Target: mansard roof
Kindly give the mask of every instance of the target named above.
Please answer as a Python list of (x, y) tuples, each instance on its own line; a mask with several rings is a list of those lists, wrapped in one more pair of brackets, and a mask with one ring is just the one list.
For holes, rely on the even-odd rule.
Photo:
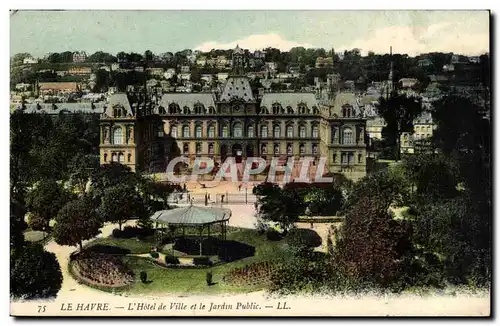
[(181, 109), (185, 107), (193, 108), (195, 104), (200, 103), (206, 108), (212, 107), (216, 108), (214, 94), (210, 93), (168, 93), (163, 95), (160, 101), (160, 105), (164, 107), (164, 108), (168, 108), (170, 104), (177, 104)]
[(352, 107), (353, 108), (355, 112), (354, 116), (359, 116), (361, 113), (357, 99), (356, 94), (352, 93), (344, 92), (346, 93), (342, 92), (335, 95), (334, 104), (331, 114), (335, 114), (340, 117), (341, 115), (342, 117), (342, 111), (343, 107), (347, 105)]
[(107, 108), (106, 107), (105, 115), (109, 116), (113, 116), (113, 108), (117, 106), (119, 106), (123, 107), (126, 111), (126, 115), (129, 116), (133, 116), (134, 114), (128, 97), (126, 93), (117, 93), (110, 96), (109, 100), (109, 104)]
[(261, 107), (271, 108), (274, 103), (278, 103), (284, 108), (289, 106), (293, 108), (297, 108), (299, 104), (304, 103), (309, 108), (315, 106), (319, 108), (319, 105), (315, 97), (314, 93), (307, 93), (264, 93), (261, 103)]

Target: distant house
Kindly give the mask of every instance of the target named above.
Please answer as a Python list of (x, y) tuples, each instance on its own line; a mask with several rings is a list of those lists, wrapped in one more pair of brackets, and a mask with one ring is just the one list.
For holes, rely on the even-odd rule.
[(317, 68), (328, 68), (333, 67), (333, 58), (331, 57), (319, 57), (316, 59), (315, 66)]
[(298, 64), (290, 64), (288, 67), (287, 71), (293, 74), (294, 73), (299, 73), (300, 71), (300, 65)]
[(465, 63), (469, 63), (469, 58), (465, 56), (461, 55), (458, 55), (454, 54), (453, 56), (452, 54), (451, 63), (454, 64)]
[(401, 87), (404, 88), (410, 88), (417, 84), (418, 80), (414, 78), (401, 78), (398, 82)]
[(93, 70), (89, 67), (73, 67), (68, 70), (68, 74), (71, 75), (90, 75), (92, 71)]
[(227, 79), (229, 75), (230, 74), (223, 72), (221, 72), (217, 74), (217, 80), (219, 81), (223, 81)]
[(174, 78), (172, 77), (176, 75), (176, 72), (174, 68), (169, 68), (169, 70), (168, 68), (164, 74), (165, 79), (169, 79)]
[(187, 56), (187, 59), (190, 64), (194, 64), (196, 61), (196, 56), (193, 52), (193, 54)]
[(38, 59), (35, 58), (31, 56), (29, 56), (23, 59), (23, 64), (36, 64), (38, 63)]
[(66, 93), (78, 92), (81, 88), (81, 84), (74, 82), (40, 82), (39, 85), (40, 94), (43, 95)]
[(183, 73), (189, 73), (190, 71), (190, 67), (187, 65), (182, 65), (180, 68), (180, 72)]
[(455, 65), (453, 64), (448, 64), (443, 66), (443, 71), (448, 72), (454, 71), (455, 69)]
[(480, 63), (480, 57), (478, 56), (470, 56), (469, 58), (469, 62), (472, 63), (476, 64)]
[(19, 91), (25, 91), (31, 87), (31, 85), (26, 83), (19, 83), (15, 85), (15, 89)]
[(222, 55), (223, 56), (218, 56), (217, 58), (216, 67), (219, 69), (223, 69), (230, 65), (230, 60), (227, 59), (227, 57)]
[(431, 59), (427, 57), (420, 57), (417, 62), (418, 66), (423, 67), (427, 67), (432, 65), (433, 63)]
[(87, 56), (86, 52), (82, 51), (78, 51), (73, 53), (73, 62), (77, 63), (84, 62), (86, 61), (87, 57)]
[(179, 74), (179, 79), (184, 80), (190, 80), (191, 76), (191, 74), (189, 73), (183, 73)]
[(207, 60), (206, 56), (199, 56), (201, 57), (197, 58), (196, 63), (198, 66), (202, 67), (206, 65), (207, 64)]
[(136, 66), (134, 69), (134, 71), (139, 72), (144, 72), (144, 67), (142, 66)]
[(202, 74), (200, 78), (202, 80), (206, 82), (207, 83), (212, 83), (213, 77), (213, 75), (209, 74)]
[(116, 71), (116, 70), (120, 69), (120, 64), (118, 63), (112, 63), (111, 65), (111, 69), (112, 71)]
[(253, 54), (254, 58), (264, 59), (266, 54), (266, 52), (265, 51), (256, 50)]
[(275, 62), (265, 62), (265, 67), (267, 71), (274, 72), (277, 70), (278, 66), (279, 65)]
[(164, 75), (164, 69), (162, 68), (147, 68), (148, 73), (152, 76), (156, 76), (161, 77)]

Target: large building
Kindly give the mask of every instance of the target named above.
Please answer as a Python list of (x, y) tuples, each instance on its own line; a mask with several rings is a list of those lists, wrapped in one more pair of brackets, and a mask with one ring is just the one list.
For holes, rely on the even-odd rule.
[(244, 70), (245, 62), (244, 51), (237, 47), (232, 56), (232, 71), (220, 93), (165, 93), (161, 97), (129, 94), (113, 94), (101, 118), (101, 164), (116, 161), (129, 165), (133, 170), (147, 170), (151, 172), (159, 172), (169, 160), (178, 155), (186, 155), (193, 163), (196, 156), (210, 157), (219, 164), (232, 155), (238, 164), (248, 157), (281, 158), (295, 157), (297, 162), (301, 157), (310, 156), (318, 163), (320, 157), (326, 157), (328, 172), (341, 173), (356, 180), (366, 175), (366, 121), (362, 116), (355, 95), (350, 93), (339, 93), (320, 103), (312, 93), (265, 93), (260, 101), (256, 99)]

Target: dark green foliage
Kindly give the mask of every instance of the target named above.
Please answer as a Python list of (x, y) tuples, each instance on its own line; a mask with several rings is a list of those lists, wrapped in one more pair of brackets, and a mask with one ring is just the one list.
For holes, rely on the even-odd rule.
[(103, 220), (96, 212), (91, 199), (87, 197), (84, 197), (67, 203), (59, 212), (56, 218), (56, 222), (53, 233), (54, 238), (57, 243), (61, 245), (68, 245), (70, 246), (79, 245), (81, 251), (83, 240), (91, 239), (100, 233), (100, 229), (103, 225)]
[(206, 282), (208, 286), (211, 286), (213, 283), (213, 278), (212, 271), (207, 271), (206, 276)]
[(269, 241), (278, 241), (282, 239), (283, 238), (278, 231), (273, 228), (269, 228), (266, 232), (266, 236)]
[(141, 237), (145, 237), (153, 235), (154, 231), (152, 229), (148, 229), (137, 227), (129, 226), (125, 226), (122, 230), (118, 229), (114, 229), (112, 233), (113, 237), (116, 238), (130, 238)]
[(120, 230), (123, 223), (133, 217), (143, 214), (144, 210), (144, 204), (141, 197), (137, 195), (135, 187), (129, 184), (122, 183), (105, 189), (104, 194), (101, 200), (101, 204), (99, 208), (99, 212), (103, 219), (110, 222), (118, 223)]
[(140, 274), (140, 279), (142, 283), (146, 283), (147, 281), (147, 272), (145, 271), (141, 271)]
[(11, 255), (10, 284), (10, 294), (12, 297), (26, 299), (43, 299), (56, 297), (57, 294), (61, 287), (63, 277), (57, 260), (55, 254), (44, 251), (42, 245), (28, 245), (20, 252), (14, 256)]
[(167, 254), (165, 257), (165, 262), (168, 266), (170, 264), (176, 265), (180, 263), (178, 258), (172, 255)]
[(21, 249), (25, 243), (24, 235), (27, 225), (24, 219), (25, 213), (26, 215), (26, 210), (22, 202), (11, 196), (10, 205), (10, 247), (11, 251), (17, 251)]
[(27, 195), (27, 204), (28, 210), (34, 215), (36, 222), (33, 224), (42, 229), (44, 225), (48, 230), (48, 226), (51, 219), (55, 218), (60, 209), (71, 199), (71, 194), (66, 190), (65, 190), (61, 184), (52, 179), (44, 179), (37, 184), (36, 184), (34, 189)]
[(151, 257), (156, 259), (159, 258), (159, 253), (155, 251), (151, 251), (153, 252), (150, 252), (150, 255)]
[(300, 248), (313, 248), (321, 246), (322, 242), (321, 238), (316, 231), (307, 229), (294, 228), (296, 229), (291, 229), (286, 238), (289, 245), (293, 247)]
[(203, 256), (201, 257), (197, 257), (193, 258), (193, 264), (199, 266), (210, 266), (213, 264), (209, 257)]

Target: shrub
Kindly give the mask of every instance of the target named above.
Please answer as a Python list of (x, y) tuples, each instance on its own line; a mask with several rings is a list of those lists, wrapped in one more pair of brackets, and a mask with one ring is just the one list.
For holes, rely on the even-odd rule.
[(206, 282), (208, 286), (211, 286), (213, 284), (212, 280), (213, 278), (212, 271), (208, 271), (206, 274)]
[(159, 258), (159, 253), (155, 251), (151, 251), (153, 252), (150, 252), (151, 257), (156, 259)]
[(149, 236), (154, 232), (153, 230), (145, 228), (134, 227), (130, 226), (127, 226), (122, 229), (124, 230), (114, 229), (112, 235), (116, 238), (130, 238), (139, 237), (141, 238)]
[(291, 229), (287, 237), (287, 241), (289, 245), (296, 247), (300, 247), (313, 248), (318, 247), (322, 244), (322, 240), (320, 236), (313, 230), (296, 228), (298, 229)]
[(267, 230), (266, 235), (267, 239), (270, 241), (278, 241), (282, 239), (282, 238), (279, 232), (276, 230), (272, 228), (271, 228)]
[(116, 230), (115, 228), (112, 232), (112, 236), (115, 238), (120, 238), (122, 233), (122, 231), (116, 228)]
[(168, 266), (168, 264), (172, 264), (176, 265), (180, 263), (178, 258), (172, 255), (166, 255), (165, 258), (165, 262)]
[(142, 283), (146, 283), (147, 279), (147, 272), (145, 271), (141, 271), (140, 274), (140, 278)]
[(193, 260), (194, 265), (201, 266), (208, 266), (212, 265), (212, 263), (209, 258), (209, 257), (204, 256), (206, 257), (195, 257)]

